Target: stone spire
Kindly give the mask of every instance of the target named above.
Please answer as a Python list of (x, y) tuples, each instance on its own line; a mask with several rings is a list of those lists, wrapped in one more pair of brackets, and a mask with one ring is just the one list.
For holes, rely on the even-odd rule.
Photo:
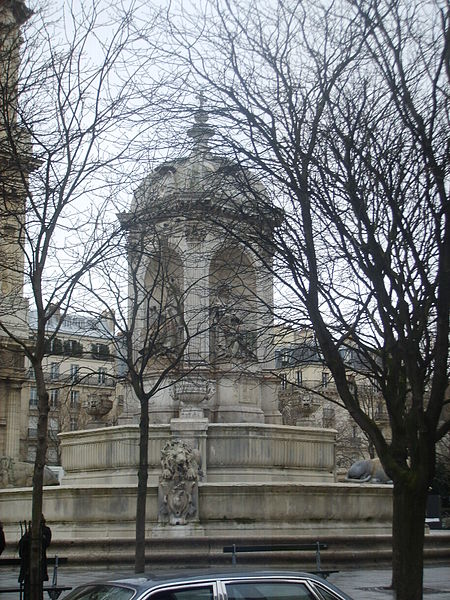
[(199, 99), (200, 105), (195, 114), (195, 124), (188, 131), (188, 136), (192, 138), (194, 142), (193, 152), (206, 153), (209, 151), (209, 140), (214, 134), (214, 128), (208, 125), (209, 116), (207, 112), (204, 108), (204, 97), (203, 92), (200, 92)]

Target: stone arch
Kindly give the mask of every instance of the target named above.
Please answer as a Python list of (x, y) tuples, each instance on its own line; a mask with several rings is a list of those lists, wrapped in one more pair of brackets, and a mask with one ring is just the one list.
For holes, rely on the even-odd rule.
[(157, 335), (159, 344), (167, 350), (173, 350), (183, 342), (184, 288), (184, 267), (182, 259), (179, 253), (165, 243), (159, 250), (147, 258), (144, 279), (144, 288), (147, 299), (145, 303), (145, 324), (146, 334), (149, 338), (153, 335)]
[(255, 264), (250, 254), (237, 245), (232, 246), (228, 245), (217, 248), (211, 258), (209, 272), (210, 322), (210, 353), (214, 359), (234, 359), (247, 360), (254, 357), (256, 350), (256, 335), (258, 323), (257, 281)]

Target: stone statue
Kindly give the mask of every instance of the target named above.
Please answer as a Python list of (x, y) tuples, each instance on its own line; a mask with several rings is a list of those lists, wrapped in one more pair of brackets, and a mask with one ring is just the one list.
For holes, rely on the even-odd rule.
[(194, 449), (188, 444), (181, 440), (175, 439), (167, 442), (161, 452), (161, 460), (162, 472), (159, 478), (159, 486), (158, 497), (160, 522), (172, 525), (183, 525), (198, 519), (198, 481), (202, 474), (200, 452)]
[[(17, 487), (31, 487), (32, 485), (34, 466), (30, 463), (19, 461), (7, 456), (2, 456), (0, 459), (0, 488)], [(44, 485), (59, 485), (58, 476), (45, 466), (44, 469)]]
[(361, 460), (354, 463), (352, 465), (348, 471), (346, 478), (347, 481), (351, 481), (363, 483), (369, 482), (374, 483), (392, 483), (392, 482), (387, 475), (384, 470), (379, 459), (377, 458), (371, 459)]
[(177, 349), (182, 340), (183, 324), (182, 317), (179, 313), (179, 309), (172, 305), (168, 305), (164, 317), (164, 324), (161, 333), (161, 345), (167, 350), (172, 351)]

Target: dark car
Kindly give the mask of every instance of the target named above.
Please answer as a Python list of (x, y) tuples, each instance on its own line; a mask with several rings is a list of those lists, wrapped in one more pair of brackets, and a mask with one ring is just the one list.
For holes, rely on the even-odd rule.
[(161, 576), (146, 575), (101, 582), (95, 582), (79, 586), (67, 595), (63, 600), (210, 600), (352, 600), (348, 595), (320, 577), (307, 573), (280, 571), (241, 571), (236, 570), (224, 573), (212, 573), (204, 572), (195, 575)]

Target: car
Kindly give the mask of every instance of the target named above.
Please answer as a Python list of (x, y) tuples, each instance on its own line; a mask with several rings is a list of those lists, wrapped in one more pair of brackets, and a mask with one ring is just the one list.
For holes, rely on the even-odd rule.
[(93, 582), (78, 586), (67, 595), (63, 600), (352, 600), (349, 596), (321, 577), (308, 573), (285, 571), (241, 571), (235, 569), (227, 572), (213, 572), (203, 571), (194, 575), (147, 575), (127, 577), (100, 582)]

